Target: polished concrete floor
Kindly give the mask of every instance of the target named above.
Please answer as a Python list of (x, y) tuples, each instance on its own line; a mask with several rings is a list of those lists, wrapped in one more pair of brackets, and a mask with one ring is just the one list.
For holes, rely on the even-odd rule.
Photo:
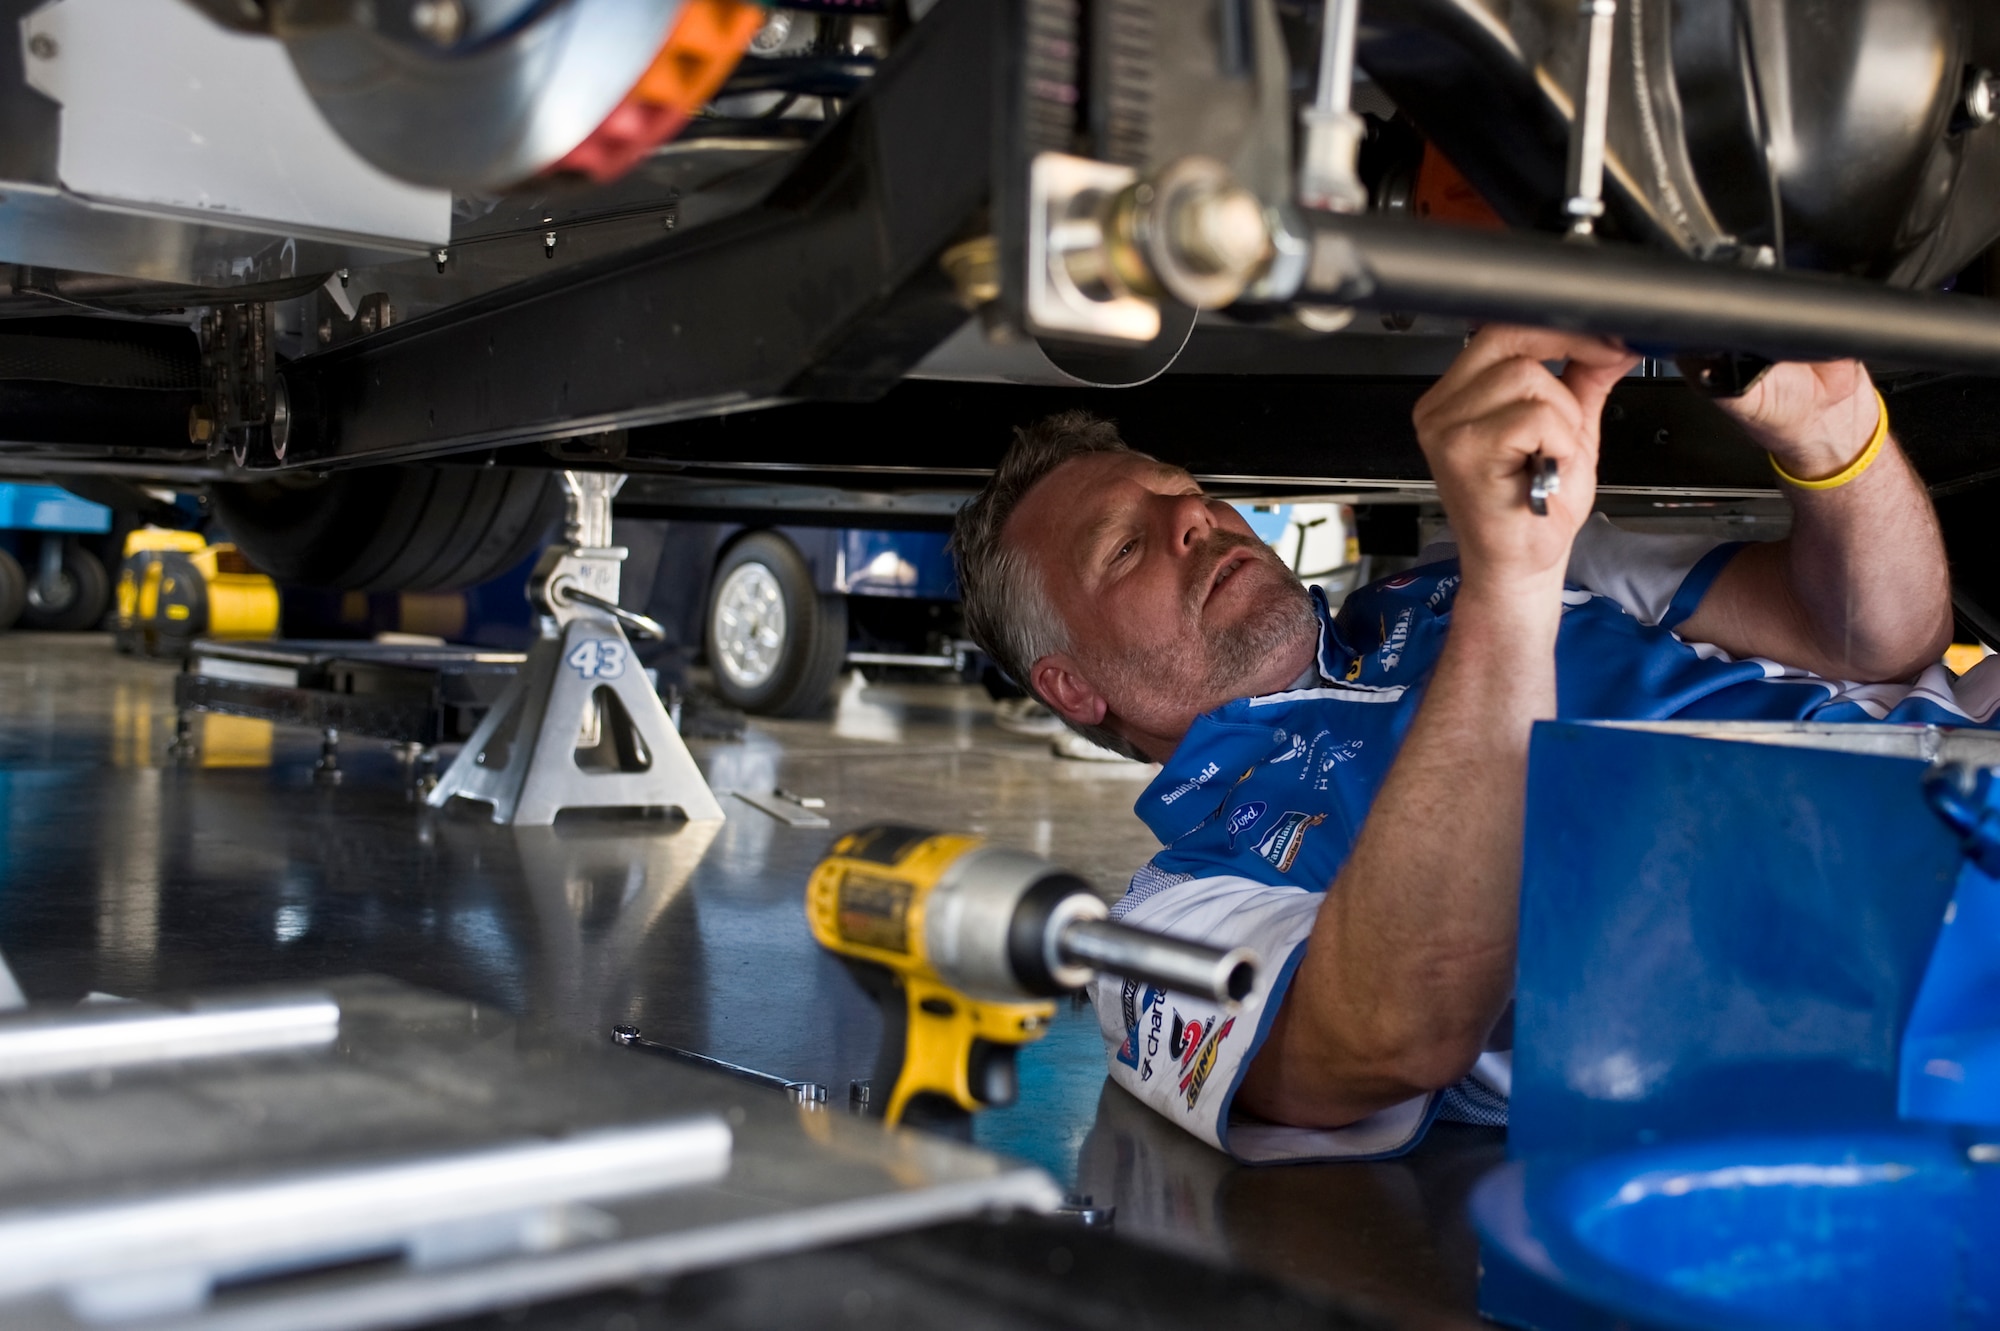
[[(317, 736), (231, 717), (196, 717), (192, 760), (171, 760), (173, 665), (119, 657), (105, 635), (0, 635), (0, 948), (32, 1001), (72, 1001), (92, 991), (128, 995), (373, 972), (502, 1007), (547, 1032), (600, 1041), (623, 1022), (662, 1042), (830, 1088), (837, 1104), (874, 1063), (880, 1020), (848, 975), (810, 940), (800, 906), (807, 873), (840, 829), (883, 818), (983, 833), (1077, 869), (1114, 897), (1154, 844), (1130, 808), (1150, 769), (1054, 759), (1045, 744), (1000, 733), (982, 690), (942, 684), (875, 686), (849, 676), (827, 719), (752, 723), (742, 740), (690, 745), (717, 790), (783, 788), (824, 798), (831, 829), (796, 829), (732, 798), (722, 825), (651, 819), (567, 818), (552, 830), (495, 828), (475, 807), (432, 812), (410, 794), (405, 772), (384, 744), (346, 743), (337, 785), (314, 780)], [(1411, 1159), (1383, 1164), (1245, 1169), (1164, 1125), (1107, 1082), (1092, 1014), (1066, 1005), (1048, 1037), (1021, 1054), (1021, 1102), (979, 1118), (979, 1142), (1035, 1162), (1118, 1212), (1117, 1232), (1146, 1243), (1373, 1300), (1422, 1324), (1472, 1311), (1478, 1255), (1462, 1212), (1466, 1188), (1503, 1153), (1498, 1132), (1444, 1127)]]

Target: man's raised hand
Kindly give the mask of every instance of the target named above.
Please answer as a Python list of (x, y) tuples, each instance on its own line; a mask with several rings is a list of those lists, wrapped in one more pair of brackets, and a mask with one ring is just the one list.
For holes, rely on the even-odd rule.
[(1719, 406), (1745, 426), (1759, 445), (1771, 453), (1790, 475), (1812, 480), (1838, 473), (1859, 455), (1872, 435), (1881, 412), (1869, 374), (1857, 361), (1845, 360), (1813, 363), (1782, 363), (1772, 366), (1742, 397), (1720, 400)]
[[(1571, 545), (1594, 500), (1600, 417), (1609, 391), (1639, 360), (1621, 347), (1599, 338), (1496, 324), (1480, 331), (1414, 410), (1417, 433), (1456, 536), (1467, 581), (1525, 590), (1560, 586)], [(1527, 505), (1529, 467), (1536, 454), (1555, 462), (1562, 478), (1560, 491), (1549, 499), (1547, 517), (1536, 516)], [(1546, 369), (1546, 361), (1568, 361), (1560, 377)]]

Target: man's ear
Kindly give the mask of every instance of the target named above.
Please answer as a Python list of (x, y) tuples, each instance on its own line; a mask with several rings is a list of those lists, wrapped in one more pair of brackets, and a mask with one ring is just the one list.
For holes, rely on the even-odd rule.
[(1074, 660), (1063, 653), (1042, 657), (1030, 669), (1031, 688), (1059, 715), (1072, 724), (1102, 725), (1108, 711), (1107, 701), (1080, 672)]

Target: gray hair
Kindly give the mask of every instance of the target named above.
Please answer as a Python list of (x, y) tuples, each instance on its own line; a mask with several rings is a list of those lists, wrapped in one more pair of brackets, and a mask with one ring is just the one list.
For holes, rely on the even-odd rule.
[[(957, 565), (966, 631), (1012, 680), (1047, 705), (1030, 680), (1032, 664), (1045, 656), (1070, 650), (1070, 633), (1047, 593), (1042, 573), (1026, 552), (1003, 541), (1003, 529), (1027, 494), (1042, 480), (1069, 461), (1092, 454), (1121, 453), (1143, 457), (1122, 440), (1115, 424), (1080, 409), (1052, 415), (1020, 430), (985, 487), (957, 514), (951, 544)], [(1066, 722), (1070, 728), (1094, 743), (1129, 757), (1144, 758), (1129, 742), (1106, 727)]]

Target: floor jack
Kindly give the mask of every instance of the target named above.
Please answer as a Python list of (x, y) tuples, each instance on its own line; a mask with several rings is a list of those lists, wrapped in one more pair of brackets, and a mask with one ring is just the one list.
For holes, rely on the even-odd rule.
[(621, 474), (562, 472), (567, 505), (564, 541), (547, 548), (529, 579), (528, 595), (541, 614), (541, 631), (516, 679), (493, 707), (427, 798), (434, 808), (460, 798), (489, 803), (495, 824), (549, 826), (561, 810), (580, 808), (678, 808), (689, 820), (723, 820), (724, 814), (631, 649), (625, 628), (648, 638), (663, 635), (658, 623), (618, 606), (619, 567), (628, 552), (612, 544), (611, 500), (625, 479)]

